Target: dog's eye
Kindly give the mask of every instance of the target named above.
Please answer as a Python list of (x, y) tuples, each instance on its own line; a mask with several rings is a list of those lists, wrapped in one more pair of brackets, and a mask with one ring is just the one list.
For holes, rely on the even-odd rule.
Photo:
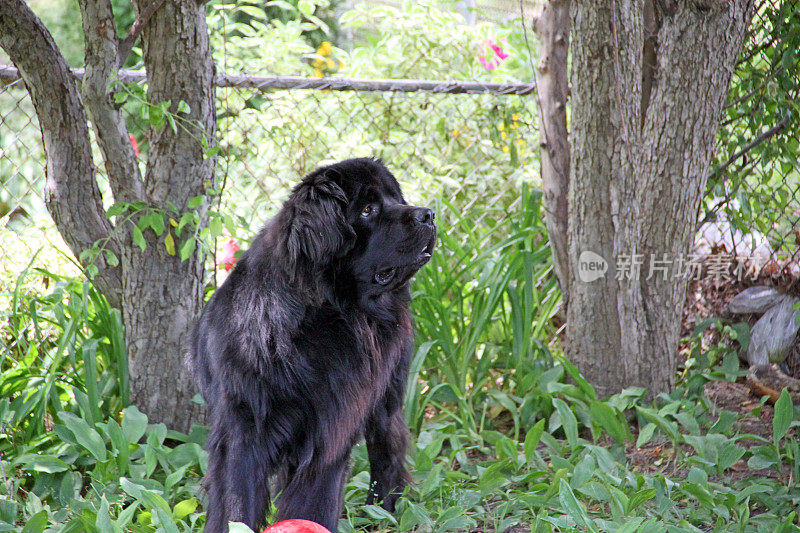
[(395, 268), (391, 268), (378, 272), (375, 276), (375, 280), (378, 284), (383, 285), (387, 285), (394, 278), (395, 272)]
[(375, 211), (374, 207), (370, 204), (371, 205), (367, 205), (362, 209), (361, 213), (361, 217), (366, 218), (370, 217), (374, 212)]

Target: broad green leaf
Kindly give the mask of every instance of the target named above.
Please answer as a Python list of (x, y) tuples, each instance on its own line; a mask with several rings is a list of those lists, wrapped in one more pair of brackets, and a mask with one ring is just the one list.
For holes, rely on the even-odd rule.
[(196, 244), (196, 240), (191, 236), (187, 238), (181, 246), (180, 253), (180, 257), (181, 261), (185, 261), (191, 256), (195, 249)]
[(134, 444), (138, 443), (141, 438), (144, 434), (147, 428), (148, 419), (146, 415), (140, 412), (136, 406), (129, 406), (123, 410), (122, 426), (122, 430), (129, 442)]
[(116, 202), (106, 211), (106, 215), (109, 219), (114, 216), (117, 216), (123, 213), (128, 209), (129, 205), (125, 202)]
[(775, 404), (773, 423), (773, 438), (776, 444), (786, 435), (792, 421), (794, 411), (792, 402), (787, 389), (783, 389), (779, 398)]
[(157, 236), (161, 236), (165, 228), (165, 217), (162, 213), (158, 212), (153, 212), (151, 216), (149, 223), (151, 228)]
[(648, 443), (651, 439), (653, 435), (656, 428), (655, 424), (649, 421), (641, 430), (637, 438), (636, 447), (638, 448)]
[(25, 460), (23, 464), (27, 466), (26, 470), (31, 470), (48, 473), (55, 473), (65, 471), (69, 469), (69, 465), (60, 459), (52, 455), (31, 455), (29, 459)]
[(611, 406), (601, 402), (592, 402), (590, 409), (593, 421), (599, 425), (604, 430), (616, 441), (621, 444), (625, 443), (629, 435), (627, 424), (620, 422), (616, 412)]
[(389, 520), (392, 524), (396, 524), (397, 522), (394, 516), (390, 513), (381, 507), (376, 505), (364, 505), (362, 508), (367, 515), (372, 518), (378, 520)]
[(592, 519), (588, 515), (580, 502), (576, 498), (571, 488), (567, 482), (562, 479), (560, 483), (559, 492), (559, 498), (567, 513), (577, 524), (586, 528), (593, 532), (597, 532), (598, 530)]
[(561, 422), (565, 432), (568, 441), (571, 447), (576, 447), (578, 440), (578, 434), (577, 419), (567, 404), (559, 398), (553, 398), (552, 403), (557, 410), (561, 418)]
[(109, 512), (109, 505), (105, 495), (102, 495), (101, 500), (101, 506), (98, 512), (95, 524), (99, 533), (116, 533), (121, 530), (113, 524)]
[(189, 209), (195, 209), (199, 207), (203, 204), (205, 198), (203, 195), (199, 195), (189, 199), (188, 204), (187, 204)]
[(93, 428), (88, 425), (86, 421), (70, 413), (60, 411), (59, 416), (66, 426), (73, 434), (78, 443), (92, 454), (98, 461), (102, 462), (106, 460), (107, 454), (105, 443), (99, 433)]
[(22, 533), (43, 533), (47, 525), (48, 519), (48, 513), (45, 509), (37, 513), (30, 518), (27, 522), (25, 526), (22, 530)]
[(531, 464), (535, 457), (535, 453), (542, 436), (545, 420), (541, 418), (526, 434), (524, 445), (524, 451), (527, 463)]
[(144, 252), (146, 248), (146, 243), (143, 236), (142, 231), (135, 224), (132, 228), (132, 237), (135, 243), (138, 245), (142, 252)]
[(198, 505), (198, 501), (194, 497), (189, 499), (183, 500), (175, 505), (173, 509), (173, 516), (177, 519), (182, 519), (192, 513), (197, 509)]

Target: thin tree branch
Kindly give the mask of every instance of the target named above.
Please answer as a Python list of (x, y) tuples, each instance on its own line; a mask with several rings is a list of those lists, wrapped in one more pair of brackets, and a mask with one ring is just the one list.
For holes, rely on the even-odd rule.
[(773, 127), (758, 136), (745, 146), (733, 155), (724, 163), (709, 175), (709, 179), (723, 172), (739, 158), (746, 154), (751, 150), (782, 131), (789, 123), (791, 119), (791, 113), (787, 112), (781, 120)]
[[(87, 120), (79, 92), (66, 61), (46, 28), (23, 0), (1, 0), (0, 5), (0, 45), (19, 69), (29, 91), (39, 122), (47, 155), (47, 179), (45, 187), (45, 203), (59, 231), (76, 257), (96, 242), (112, 235), (113, 228), (103, 211), (101, 195), (96, 182)], [(99, 271), (94, 281), (112, 305), (119, 306), (121, 302), (121, 277), (118, 269), (110, 268), (102, 254), (95, 263)], [(105, 249), (118, 253), (117, 243), (110, 238)]]
[(143, 10), (134, 23), (127, 36), (120, 41), (118, 51), (118, 68), (122, 67), (143, 29), (148, 23), (153, 14), (163, 5), (165, 0), (152, 0)]
[(105, 162), (106, 170), (115, 200), (128, 202), (143, 201), (145, 197), (140, 170), (129, 136), (124, 119), (119, 109), (112, 103), (108, 88), (111, 81), (116, 77), (118, 60), (116, 30), (110, 0), (80, 0), (85, 40), (85, 73), (82, 83), (82, 92), (86, 109), (90, 116)]

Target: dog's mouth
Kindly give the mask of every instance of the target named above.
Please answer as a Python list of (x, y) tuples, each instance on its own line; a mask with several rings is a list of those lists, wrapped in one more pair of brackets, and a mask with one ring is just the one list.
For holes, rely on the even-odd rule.
[(387, 267), (374, 273), (373, 281), (377, 284), (383, 286), (387, 286), (396, 281), (403, 281), (407, 280), (431, 259), (436, 242), (436, 232), (434, 230), (424, 245), (418, 248), (418, 252), (411, 260), (404, 264), (397, 266)]
[(414, 264), (418, 264), (421, 266), (428, 262), (431, 259), (433, 250), (435, 245), (436, 237), (435, 232), (431, 237), (426, 245), (422, 249), (415, 259)]

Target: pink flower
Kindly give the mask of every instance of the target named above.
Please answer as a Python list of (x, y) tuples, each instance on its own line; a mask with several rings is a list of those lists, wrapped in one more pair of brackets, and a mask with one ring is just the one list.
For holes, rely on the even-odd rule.
[(237, 261), (236, 252), (240, 250), (240, 247), (234, 239), (230, 239), (223, 244), (222, 255), (220, 259), (220, 266), (227, 272), (231, 270)]
[(134, 151), (136, 157), (139, 157), (140, 153), (137, 141), (135, 137), (132, 133), (129, 133), (129, 139)]
[(509, 57), (509, 54), (505, 52), (501, 46), (490, 39), (487, 39), (483, 44), (483, 55), (478, 56), (479, 61), (485, 69), (492, 70), (499, 66), (501, 62)]
[(479, 61), (486, 70), (492, 70), (496, 68), (499, 64), (499, 62), (495, 59), (488, 60), (484, 57), (479, 55), (478, 59)]
[(488, 42), (490, 48), (492, 49), (500, 60), (504, 60), (509, 57), (509, 54), (505, 52), (501, 46), (491, 41)]

